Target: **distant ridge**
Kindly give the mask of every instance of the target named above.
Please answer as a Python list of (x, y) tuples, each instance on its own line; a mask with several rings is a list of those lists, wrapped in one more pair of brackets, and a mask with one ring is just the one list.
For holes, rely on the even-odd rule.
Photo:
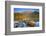
[(21, 11), (15, 13), (27, 14), (31, 14), (33, 12), (30, 10), (24, 10), (26, 11)]

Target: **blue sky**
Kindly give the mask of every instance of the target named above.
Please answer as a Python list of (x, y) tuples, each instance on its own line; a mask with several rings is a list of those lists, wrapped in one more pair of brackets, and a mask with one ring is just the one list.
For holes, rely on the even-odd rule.
[(39, 9), (35, 9), (29, 8), (14, 8), (14, 12), (18, 13), (16, 12), (22, 12), (26, 10), (31, 10), (32, 12), (37, 11), (39, 12)]

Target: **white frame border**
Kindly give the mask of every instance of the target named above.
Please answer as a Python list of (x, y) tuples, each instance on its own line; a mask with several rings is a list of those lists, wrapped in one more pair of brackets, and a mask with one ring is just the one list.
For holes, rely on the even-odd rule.
[[(11, 32), (18, 31), (30, 31), (28, 30), (32, 31), (37, 30), (42, 30), (42, 6), (30, 6), (18, 5), (11, 5), (11, 26), (10, 24), (11, 28)], [(26, 8), (34, 8), (39, 9), (39, 11), (40, 15), (39, 13), (40, 17), (39, 15), (40, 26), (38, 27), (32, 27), (20, 28), (14, 28), (14, 20), (13, 19), (14, 15), (12, 14), (14, 14), (14, 10), (12, 9), (17, 8), (23, 8), (21, 7)]]

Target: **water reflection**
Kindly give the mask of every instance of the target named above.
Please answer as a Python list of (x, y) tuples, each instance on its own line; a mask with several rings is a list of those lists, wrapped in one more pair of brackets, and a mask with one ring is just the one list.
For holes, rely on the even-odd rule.
[(38, 21), (36, 22), (35, 23), (35, 27), (39, 27), (39, 21)]
[[(21, 22), (15, 22), (14, 24), (14, 28), (21, 27), (31, 27), (27, 25), (29, 24), (24, 21), (19, 21)], [(34, 25), (35, 27), (39, 27), (39, 21), (36, 21)]]

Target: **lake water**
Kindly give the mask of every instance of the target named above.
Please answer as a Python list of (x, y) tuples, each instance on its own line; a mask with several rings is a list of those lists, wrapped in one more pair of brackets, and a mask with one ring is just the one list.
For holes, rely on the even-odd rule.
[[(27, 24), (28, 23), (22, 22), (18, 22), (20, 23), (16, 23), (15, 22), (14, 27), (28, 27)], [(38, 21), (36, 22), (35, 23), (35, 27), (39, 27), (39, 21)]]

